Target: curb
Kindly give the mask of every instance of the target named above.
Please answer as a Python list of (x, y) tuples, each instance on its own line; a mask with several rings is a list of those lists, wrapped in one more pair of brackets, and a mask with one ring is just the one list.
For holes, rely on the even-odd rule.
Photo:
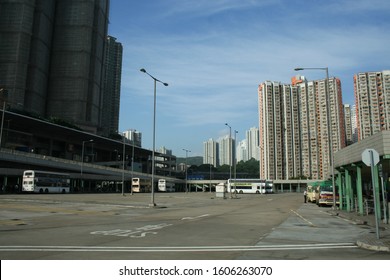
[[(356, 245), (361, 248), (373, 251), (386, 252), (390, 252), (390, 245), (384, 244), (383, 242), (384, 238), (388, 244), (390, 235), (387, 232), (386, 237), (382, 237), (381, 239), (373, 239), (371, 236), (363, 237), (356, 241)], [(372, 226), (366, 219), (359, 217), (353, 217), (344, 213), (335, 211), (336, 212), (332, 212), (332, 215), (347, 219), (354, 222), (355, 224), (360, 225), (364, 225), (372, 227)], [(389, 230), (387, 229), (389, 228), (385, 227), (381, 229), (384, 230)]]
[(386, 252), (390, 252), (390, 248), (387, 246), (376, 245), (368, 244), (364, 242), (360, 241), (357, 241), (357, 246), (362, 248), (365, 249), (375, 251)]

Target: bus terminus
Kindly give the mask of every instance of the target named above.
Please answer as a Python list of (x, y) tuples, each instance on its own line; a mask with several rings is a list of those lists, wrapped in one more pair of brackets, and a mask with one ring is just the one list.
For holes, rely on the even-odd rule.
[(274, 192), (273, 187), (273, 181), (266, 180), (262, 179), (229, 179), (228, 181), (227, 192), (247, 193), (265, 194), (272, 193)]
[(23, 172), (22, 191), (25, 192), (51, 193), (70, 193), (70, 175), (68, 174), (51, 172), (43, 171), (27, 170)]
[(132, 191), (135, 192), (151, 192), (151, 187), (152, 187), (151, 183), (151, 179), (141, 178), (132, 178)]
[(159, 179), (158, 182), (158, 191), (163, 192), (175, 192), (175, 183), (171, 182), (168, 182), (164, 179)]

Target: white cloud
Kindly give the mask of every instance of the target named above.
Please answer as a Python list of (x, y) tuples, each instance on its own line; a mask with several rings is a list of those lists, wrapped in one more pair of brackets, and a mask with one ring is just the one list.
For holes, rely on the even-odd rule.
[[(257, 85), (266, 80), (289, 83), (292, 76), (298, 74), (292, 70), (296, 67), (329, 67), (330, 76), (339, 76), (342, 80), (343, 91), (350, 101), (353, 97), (352, 77), (354, 73), (361, 71), (380, 71), (388, 68), (390, 39), (388, 35), (389, 21), (380, 21), (380, 18), (367, 19), (373, 10), (380, 15), (389, 10), (389, 1), (366, 2), (367, 1), (326, 1), (316, 5), (301, 1), (159, 1), (159, 13), (145, 14), (144, 21), (139, 22), (143, 15), (136, 15), (138, 22), (132, 22), (130, 15), (127, 29), (121, 28), (121, 34), (114, 34), (124, 46), (122, 93), (140, 109), (146, 107), (137, 115), (150, 113), (153, 90), (153, 81), (138, 70), (144, 68), (163, 81), (169, 83), (168, 87), (158, 87), (158, 112), (160, 116), (168, 119), (171, 127), (194, 130), (204, 126), (222, 125), (226, 122), (236, 122), (236, 126), (247, 125), (257, 125)], [(324, 73), (312, 71), (301, 73), (311, 79), (322, 78)], [(215, 136), (202, 134), (200, 142)], [(375, 2), (382, 9), (367, 7)], [(250, 127), (236, 127), (243, 131)], [(231, 12), (234, 16), (226, 17)], [(363, 15), (364, 20), (357, 20)]]

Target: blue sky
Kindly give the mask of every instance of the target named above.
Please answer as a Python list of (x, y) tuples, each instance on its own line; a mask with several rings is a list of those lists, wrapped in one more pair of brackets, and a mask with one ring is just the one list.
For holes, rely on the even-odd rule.
[(237, 142), (245, 138), (245, 131), (252, 127), (258, 127), (257, 85), (267, 80), (290, 83), (291, 77), (300, 73), (310, 80), (325, 78), (324, 71), (293, 72), (295, 67), (329, 67), (329, 75), (339, 77), (342, 83), (343, 102), (353, 104), (353, 75), (359, 72), (390, 70), (390, 0), (311, 0), (111, 0), (109, 34), (123, 44), (123, 56), (120, 119), (120, 132), (131, 128), (142, 132), (142, 146), (148, 149), (152, 149), (153, 113), (153, 80), (138, 69), (143, 68), (170, 86), (157, 85), (156, 148), (163, 146), (173, 150), (173, 154), (179, 157), (185, 156), (183, 149), (191, 150), (190, 156), (203, 156), (203, 142), (211, 138), (216, 139), (230, 133), (226, 123), (238, 131)]

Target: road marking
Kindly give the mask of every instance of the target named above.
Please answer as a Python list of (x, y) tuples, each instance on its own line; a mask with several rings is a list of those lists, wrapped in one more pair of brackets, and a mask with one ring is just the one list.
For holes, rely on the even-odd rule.
[(202, 215), (194, 217), (184, 217), (180, 220), (190, 220), (199, 219), (204, 217), (211, 216), (209, 214), (206, 214)]
[(311, 225), (309, 226), (315, 227), (315, 225), (313, 223), (306, 219), (298, 213), (295, 211), (291, 209), (291, 211), (303, 220), (309, 224)]
[(96, 231), (91, 232), (89, 233), (95, 235), (116, 236), (123, 237), (140, 238), (144, 237), (148, 234), (152, 234), (156, 235), (158, 233), (153, 230), (157, 230), (162, 229), (169, 226), (172, 226), (172, 224), (162, 223), (163, 224), (147, 225), (134, 229), (127, 230), (117, 229), (112, 230)]
[(305, 250), (333, 249), (358, 248), (358, 246), (353, 243), (316, 243), (314, 244), (280, 245), (241, 246), (194, 246), (172, 247), (122, 247), (100, 246), (0, 246), (0, 251), (22, 251), (45, 252), (205, 252), (250, 251), (260, 251)]

